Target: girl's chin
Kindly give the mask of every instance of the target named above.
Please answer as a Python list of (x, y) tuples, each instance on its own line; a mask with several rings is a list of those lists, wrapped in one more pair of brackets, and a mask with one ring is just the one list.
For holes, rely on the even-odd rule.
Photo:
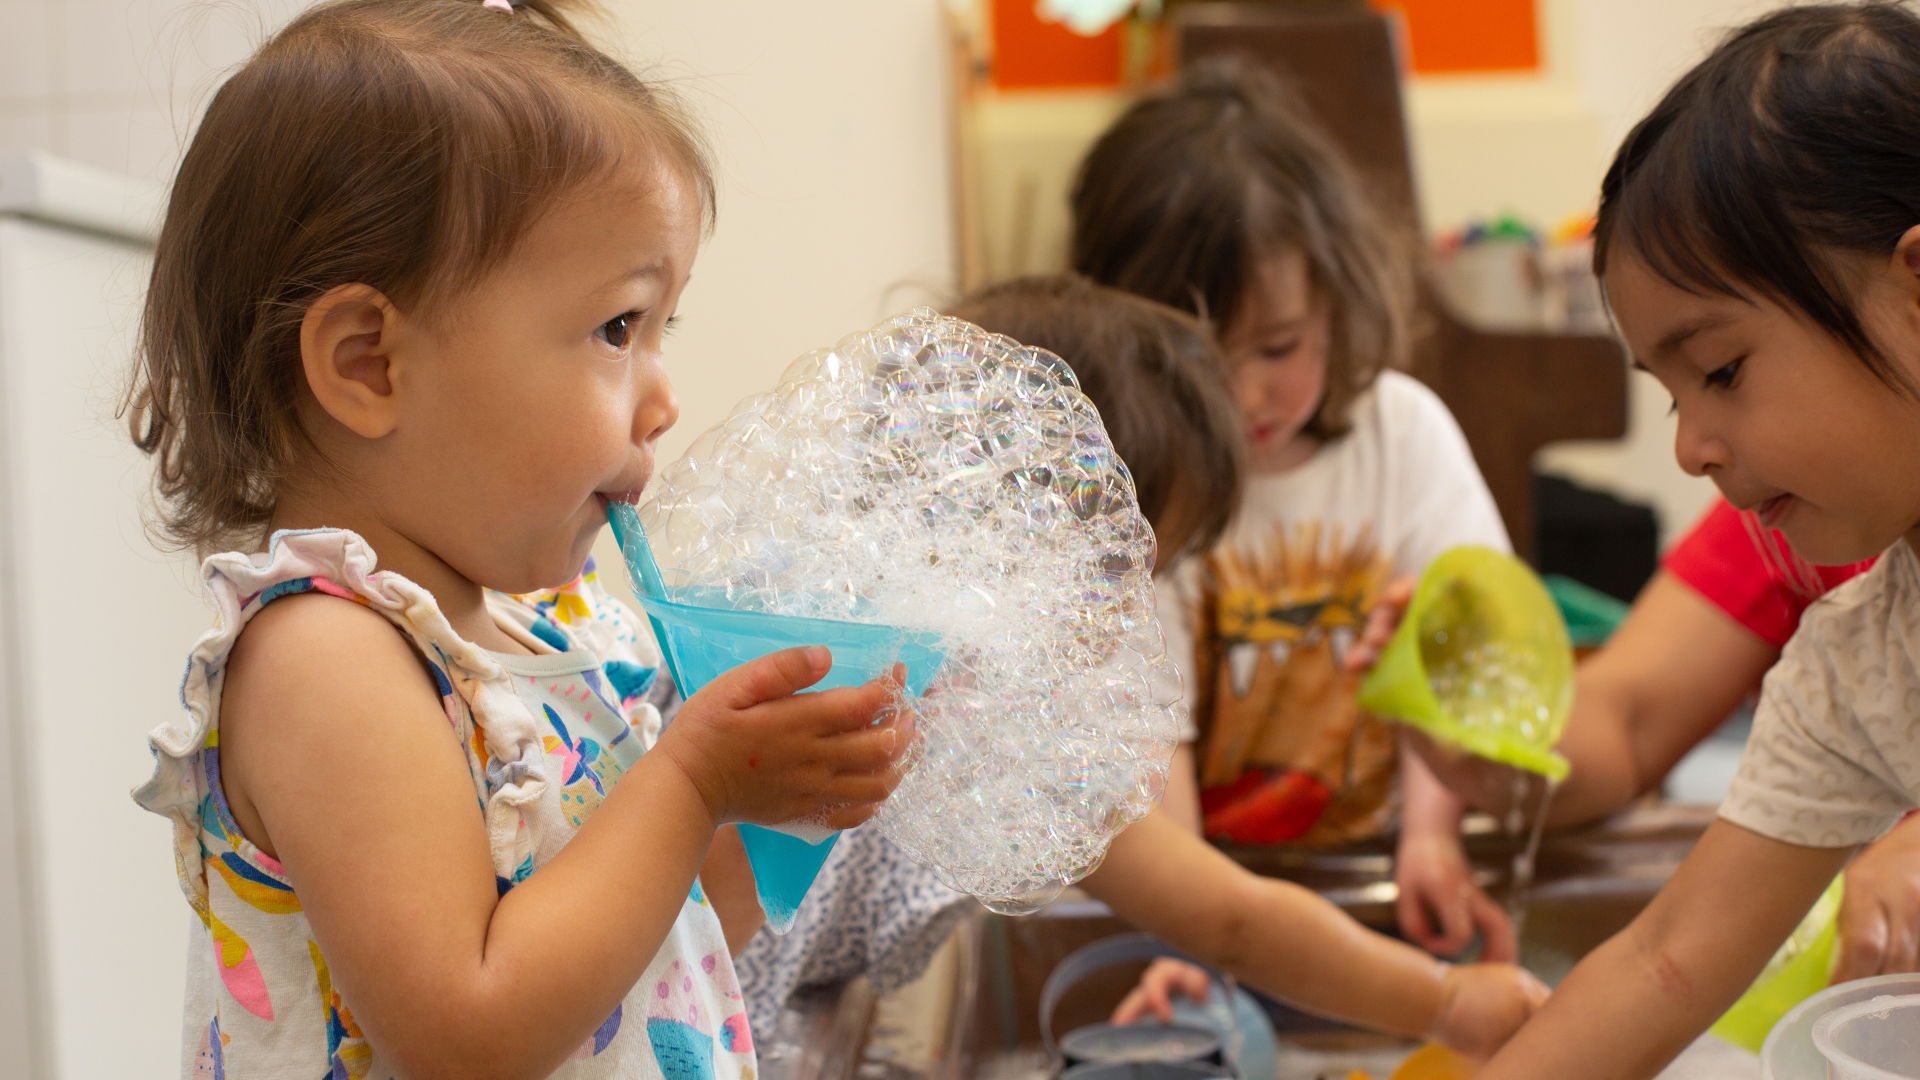
[(1801, 559), (1816, 566), (1845, 566), (1875, 558), (1900, 538), (1896, 535), (1882, 543), (1853, 531), (1842, 533), (1830, 528), (1820, 528), (1821, 523), (1805, 520), (1810, 516), (1803, 513), (1791, 516), (1780, 530), (1795, 554)]

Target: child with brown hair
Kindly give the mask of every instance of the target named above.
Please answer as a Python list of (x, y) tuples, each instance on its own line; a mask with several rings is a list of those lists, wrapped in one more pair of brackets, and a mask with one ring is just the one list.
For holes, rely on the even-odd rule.
[[(1634, 358), (1671, 393), (1677, 417), (1676, 459), (1689, 474), (1710, 477), (1728, 502), (1784, 536), (1796, 558), (1823, 567), (1875, 559), (1873, 567), (1813, 601), (1765, 679), (1738, 771), (1714, 821), (1667, 883), (1630, 925), (1586, 956), (1561, 985), (1562, 999), (1540, 1013), (1482, 1075), (1503, 1080), (1653, 1077), (1737, 1000), (1860, 846), (1877, 842), (1920, 804), (1920, 386), (1920, 24), (1910, 4), (1871, 1), (1784, 7), (1732, 31), (1626, 135), (1602, 183), (1594, 260), (1616, 323)], [(1887, 1010), (1862, 1038), (1836, 1026), (1823, 1046), (1821, 1028), (1774, 1029), (1784, 1051), (1764, 1066), (1766, 1076), (1911, 1077), (1917, 1060), (1913, 1022)], [(1851, 943), (1890, 972), (1913, 969), (1917, 945), (1894, 892), (1880, 942), (1865, 934)], [(1908, 986), (1884, 985), (1867, 1009), (1904, 1001)]]
[[(1368, 931), (1329, 902), (1301, 886), (1250, 874), (1160, 811), (1124, 831), (1082, 887), (1135, 925), (1271, 994), (1308, 1010), (1402, 1035), (1435, 1038), (1472, 1055), (1490, 1054), (1538, 1006), (1546, 991), (1527, 974), (1504, 964), (1448, 966), (1403, 943)], [(1114, 448), (1132, 475), (1141, 509), (1155, 530), (1158, 562), (1172, 566), (1183, 553), (1209, 550), (1226, 528), (1237, 501), (1245, 453), (1237, 412), (1221, 377), (1224, 362), (1202, 323), (1181, 312), (1073, 274), (1026, 278), (991, 287), (959, 303), (950, 313), (1065, 359), (1098, 410)], [(866, 974), (884, 989), (913, 978), (970, 902), (906, 859), (877, 832), (863, 828), (843, 836), (786, 936), (761, 933), (739, 959), (754, 1019), (767, 1024), (793, 988)], [(1122, 1019), (1152, 1011), (1157, 1003), (1141, 997), (1126, 1003)]]
[(165, 532), (181, 546), (213, 550), (203, 574), (220, 616), (193, 650), (181, 692), (186, 714), (152, 733), (157, 772), (135, 798), (170, 819), (182, 888), (193, 909), (182, 1068), (186, 1076), (753, 1078), (756, 1060), (727, 940), (745, 940), (759, 914), (730, 822), (776, 823), (815, 813), (841, 828), (866, 820), (891, 790), (909, 731), (884, 719), (891, 683), (795, 695), (828, 672), (826, 648), (789, 649), (739, 667), (685, 701), (669, 728), (646, 695), (660, 656), (634, 616), (600, 591), (587, 555), (613, 501), (637, 499), (678, 406), (660, 364), (661, 344), (713, 208), (713, 185), (700, 140), (670, 101), (578, 36), (557, 0), (333, 0), (308, 9), (263, 46), (217, 93), (184, 156), (156, 251), (132, 404), (135, 441), (156, 458)]
[(1210, 324), (1228, 361), (1226, 377), (1241, 412), (1248, 471), (1242, 504), (1219, 545), (1175, 570), (1160, 600), (1171, 653), (1182, 668), (1196, 723), (1176, 777), (1199, 784), (1170, 790), (1167, 805), (1193, 828), (1222, 843), (1334, 845), (1374, 839), (1393, 829), (1399, 801), (1399, 918), (1410, 939), (1444, 954), (1457, 954), (1479, 930), (1489, 959), (1512, 959), (1517, 950), (1506, 914), (1474, 885), (1458, 837), (1461, 806), (1413, 755), (1400, 755), (1392, 726), (1357, 709), (1358, 657), (1347, 654), (1390, 581), (1419, 574), (1433, 557), (1458, 544), (1510, 547), (1497, 510), (1454, 420), (1432, 391), (1397, 370), (1409, 354), (1411, 266), (1333, 146), (1271, 75), (1241, 62), (1194, 65), (1166, 90), (1137, 103), (1100, 138), (1082, 164), (1073, 196), (1073, 266), (1095, 280), (1192, 312)]

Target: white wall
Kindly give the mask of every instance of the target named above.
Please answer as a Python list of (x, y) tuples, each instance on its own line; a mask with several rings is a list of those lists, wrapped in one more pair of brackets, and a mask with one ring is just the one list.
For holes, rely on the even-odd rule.
[[(185, 651), (210, 622), (212, 612), (199, 601), (190, 559), (163, 555), (147, 544), (139, 508), (149, 469), (111, 416), (129, 351), (129, 331), (148, 267), (144, 251), (87, 233), (0, 217), (0, 470), (0, 550), (9, 579), (0, 593), (0, 618), (14, 664), (0, 705), (21, 785), (9, 793), (18, 810), (27, 934), (37, 1067), (27, 1072), (24, 1055), (8, 1057), (0, 1077), (161, 1076), (177, 1067), (185, 932), (190, 915), (177, 888), (167, 823), (135, 806), (127, 791), (153, 771), (145, 733), (175, 711)], [(101, 1017), (113, 1017), (113, 1038), (100, 1037)]]

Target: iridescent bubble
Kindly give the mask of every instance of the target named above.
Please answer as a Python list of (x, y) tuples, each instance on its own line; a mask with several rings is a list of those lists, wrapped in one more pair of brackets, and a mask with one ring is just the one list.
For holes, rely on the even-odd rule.
[(1150, 811), (1161, 793), (1184, 718), (1154, 612), (1150, 581), (1151, 532), (1139, 512), (1131, 478), (1112, 451), (1096, 411), (1060, 358), (921, 308), (797, 359), (772, 393), (750, 397), (663, 471), (639, 512), (669, 585), (709, 587), (754, 610), (916, 627), (941, 634), (948, 657), (930, 691), (914, 705), (922, 739), (909, 755), (907, 776), (875, 820), (892, 841), (950, 883), (1008, 914), (1037, 910), (1095, 867), (1115, 834)]

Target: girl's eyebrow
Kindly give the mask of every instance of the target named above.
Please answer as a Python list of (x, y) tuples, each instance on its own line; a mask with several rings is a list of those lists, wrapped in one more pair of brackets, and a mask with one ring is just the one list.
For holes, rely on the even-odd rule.
[(1311, 320), (1311, 313), (1293, 318), (1275, 318), (1261, 324), (1255, 332), (1255, 337), (1264, 337), (1280, 333), (1293, 333), (1297, 331)]
[(1731, 322), (1733, 317), (1729, 314), (1721, 313), (1702, 316), (1684, 323), (1670, 331), (1654, 346), (1653, 355), (1660, 356), (1670, 355), (1691, 338), (1703, 332), (1719, 328)]
[(656, 259), (656, 261), (633, 268), (620, 277), (617, 283), (624, 284), (643, 279), (658, 277), (666, 273), (667, 267), (665, 259)]
[(638, 266), (614, 277), (590, 295), (597, 297), (614, 292), (637, 281), (660, 278), (667, 274), (668, 268), (666, 259), (658, 259), (653, 262)]

